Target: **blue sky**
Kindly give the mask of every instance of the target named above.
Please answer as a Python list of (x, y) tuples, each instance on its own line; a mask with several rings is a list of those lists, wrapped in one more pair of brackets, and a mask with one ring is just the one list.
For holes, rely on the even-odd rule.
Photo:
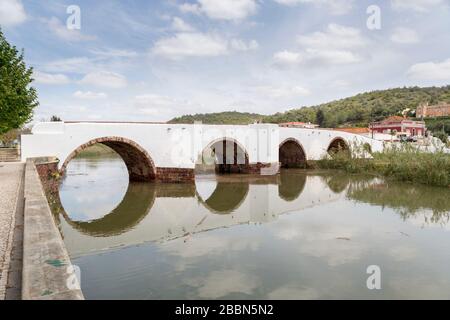
[[(26, 61), (34, 67), (40, 105), (36, 111), (35, 122), (55, 114), (66, 120), (119, 120), (164, 121), (183, 114), (236, 110), (268, 114), (342, 98), (366, 91), (404, 86), (438, 86), (450, 84), (450, 0), (218, 0), (120, 1), (116, 0), (76, 1), (0, 0), (0, 24), (9, 41), (18, 47), (25, 49)], [(77, 5), (81, 11), (81, 29), (69, 30), (66, 23), (70, 15), (65, 12), (70, 5)], [(367, 28), (368, 8), (371, 4), (380, 8), (380, 30)]]

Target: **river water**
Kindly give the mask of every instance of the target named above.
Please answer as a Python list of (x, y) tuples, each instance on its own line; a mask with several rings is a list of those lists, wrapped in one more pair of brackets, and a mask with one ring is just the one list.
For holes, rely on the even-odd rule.
[(80, 268), (82, 289), (86, 299), (404, 299), (450, 299), (450, 189), (389, 182), (377, 178), (324, 172), (289, 169), (274, 177), (238, 175), (201, 175), (196, 178), (195, 184), (161, 184), (129, 183), (125, 165), (119, 157), (101, 157), (72, 159), (60, 189), (62, 209), (55, 216), (73, 263)]

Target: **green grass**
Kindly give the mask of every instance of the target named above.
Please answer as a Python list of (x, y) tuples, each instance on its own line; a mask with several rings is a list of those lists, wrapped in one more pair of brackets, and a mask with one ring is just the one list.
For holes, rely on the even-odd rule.
[(354, 155), (359, 153), (354, 151), (354, 147), (351, 154), (340, 152), (317, 162), (318, 167), (324, 169), (336, 169), (343, 170), (350, 173), (366, 173), (384, 177), (395, 180), (400, 181), (445, 187), (450, 187), (450, 155), (440, 151), (433, 153), (424, 153), (408, 145), (398, 147), (394, 147), (383, 152), (373, 153), (371, 158), (359, 158)]

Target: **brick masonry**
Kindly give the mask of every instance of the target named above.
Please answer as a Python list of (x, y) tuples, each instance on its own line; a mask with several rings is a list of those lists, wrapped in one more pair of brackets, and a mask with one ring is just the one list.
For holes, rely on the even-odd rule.
[(157, 168), (156, 180), (160, 182), (171, 183), (176, 183), (189, 182), (194, 181), (195, 176), (194, 169), (172, 168)]
[(34, 163), (39, 176), (43, 186), (46, 193), (50, 192), (52, 194), (57, 194), (59, 190), (59, 180), (60, 174), (58, 169), (58, 165), (59, 161), (56, 159), (49, 159), (43, 160), (35, 159)]
[[(36, 160), (35, 162), (37, 171), (47, 194), (58, 194), (60, 180), (60, 176), (64, 173), (58, 170), (58, 160)], [(187, 183), (195, 181), (195, 169), (175, 168), (156, 168), (156, 178), (147, 180), (148, 181), (155, 181), (165, 183)], [(229, 165), (219, 165), (223, 168), (225, 166), (230, 169), (225, 171), (219, 169), (217, 173), (231, 173), (254, 174), (261, 174), (263, 169), (275, 168), (275, 174), (278, 173), (278, 163), (269, 164), (263, 163), (253, 163), (255, 164)], [(129, 179), (132, 181), (137, 181), (135, 180)]]

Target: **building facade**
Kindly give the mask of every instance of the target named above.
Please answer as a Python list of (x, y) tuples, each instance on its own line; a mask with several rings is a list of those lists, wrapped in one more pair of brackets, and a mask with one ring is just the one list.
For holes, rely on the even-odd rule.
[(425, 122), (421, 121), (415, 121), (405, 118), (398, 116), (394, 116), (386, 119), (382, 121), (378, 122), (371, 123), (369, 127), (370, 131), (374, 133), (393, 134), (403, 133), (409, 136), (424, 136), (426, 131)]
[(430, 106), (428, 104), (420, 105), (416, 110), (416, 117), (418, 118), (435, 117), (445, 117), (450, 116), (450, 104), (446, 103), (441, 103), (441, 104)]

